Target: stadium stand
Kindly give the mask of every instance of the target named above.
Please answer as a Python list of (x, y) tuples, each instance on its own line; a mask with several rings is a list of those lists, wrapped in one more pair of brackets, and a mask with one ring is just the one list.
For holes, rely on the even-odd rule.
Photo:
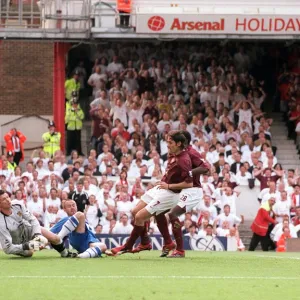
[[(0, 186), (18, 200), (23, 201), (44, 226), (49, 228), (64, 216), (64, 202), (78, 188), (89, 197), (84, 211), (87, 219), (97, 233), (131, 233), (131, 210), (138, 202), (142, 194), (161, 178), (166, 169), (167, 149), (166, 136), (170, 130), (188, 130), (192, 137), (192, 146), (211, 164), (211, 176), (202, 176), (201, 180), (205, 196), (193, 212), (182, 217), (184, 234), (206, 236), (209, 224), (213, 225), (213, 234), (220, 236), (239, 236), (239, 225), (244, 222), (244, 216), (237, 216), (239, 186), (251, 188), (259, 184), (260, 192), (257, 198), (254, 192), (252, 201), (266, 202), (275, 196), (274, 217), (280, 224), (287, 214), (292, 236), (298, 236), (295, 227), (298, 221), (300, 194), (298, 169), (283, 169), (277, 156), (283, 148), (273, 141), (272, 123), (280, 122), (281, 115), (268, 111), (266, 102), (272, 92), (269, 72), (264, 70), (265, 49), (257, 44), (242, 45), (230, 43), (224, 45), (211, 42), (181, 44), (173, 42), (156, 44), (112, 43), (98, 46), (92, 57), (92, 66), (87, 66), (84, 59), (79, 59), (69, 72), (66, 113), (71, 130), (83, 133), (81, 120), (85, 117), (91, 137), (87, 148), (86, 138), (82, 138), (82, 148), (72, 139), (68, 141), (67, 149), (73, 152), (67, 158), (62, 151), (56, 151), (53, 157), (48, 157), (43, 150), (32, 154), (24, 169), (11, 163), (9, 156), (1, 156)], [(294, 138), (300, 150), (299, 127), (300, 104), (299, 67), (299, 49), (295, 47), (295, 51), (282, 62), (282, 72), (278, 75), (277, 89), (274, 99), (274, 109), (283, 112), (288, 126), (288, 138)], [(150, 226), (150, 233), (159, 233), (153, 219)], [(69, 114), (79, 112), (82, 116), (72, 119)], [(273, 240), (278, 241), (278, 234), (272, 233)], [(246, 247), (239, 241), (239, 251)], [(70, 80), (75, 80), (75, 85), (70, 84)]]

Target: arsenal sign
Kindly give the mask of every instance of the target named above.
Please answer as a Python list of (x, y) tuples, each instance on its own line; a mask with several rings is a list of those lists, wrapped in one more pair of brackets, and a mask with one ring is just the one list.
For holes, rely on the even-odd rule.
[(176, 15), (167, 14), (161, 15), (152, 15), (138, 14), (137, 19), (136, 32), (139, 33), (166, 34), (244, 34), (255, 34), (259, 35), (268, 34), (284, 35), (289, 34), (300, 34), (300, 16), (282, 16), (276, 15), (272, 16), (254, 15), (199, 15), (186, 15), (188, 14)]

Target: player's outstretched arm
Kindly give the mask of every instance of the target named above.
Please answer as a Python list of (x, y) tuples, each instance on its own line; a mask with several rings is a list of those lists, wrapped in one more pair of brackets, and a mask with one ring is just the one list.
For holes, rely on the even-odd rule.
[(191, 174), (192, 172), (192, 176), (202, 175), (207, 174), (205, 175), (209, 175), (210, 171), (208, 168), (200, 166), (201, 167), (199, 167), (192, 169)]

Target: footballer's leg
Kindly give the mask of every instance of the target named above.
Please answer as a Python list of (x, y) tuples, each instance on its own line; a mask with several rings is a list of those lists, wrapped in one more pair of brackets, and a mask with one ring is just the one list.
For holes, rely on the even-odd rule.
[(167, 219), (165, 214), (167, 211), (164, 212), (159, 214), (155, 216), (158, 228), (164, 240), (164, 245), (160, 257), (166, 257), (170, 252), (171, 251), (175, 249), (176, 245), (172, 240), (169, 232), (168, 223)]
[(106, 245), (104, 243), (100, 242), (94, 242), (89, 244), (89, 248), (85, 251), (84, 252), (79, 254), (78, 257), (79, 258), (90, 258), (101, 257), (102, 253), (106, 253), (105, 252), (107, 249)]
[(80, 212), (76, 212), (73, 216), (69, 217), (69, 220), (64, 223), (61, 230), (58, 234), (58, 235), (62, 240), (72, 232), (75, 231), (79, 233), (84, 233), (85, 231), (85, 217), (84, 213)]
[(167, 257), (184, 257), (185, 253), (183, 247), (183, 242), (182, 225), (179, 219), (179, 215), (180, 216), (186, 212), (186, 208), (185, 207), (183, 208), (179, 206), (175, 206), (170, 212), (169, 214), (169, 218), (172, 225), (172, 229), (173, 233), (176, 243), (176, 250), (174, 250), (172, 254)]
[(119, 247), (114, 248), (109, 252), (106, 253), (109, 255), (118, 255), (131, 252), (134, 244), (138, 238), (142, 233), (144, 229), (145, 220), (146, 221), (150, 219), (152, 215), (146, 208), (144, 208), (138, 212), (135, 217), (135, 224), (133, 229), (129, 238), (125, 244)]
[(172, 230), (177, 244), (176, 249), (169, 257), (177, 258), (186, 256), (183, 247), (183, 235), (181, 230), (182, 226), (178, 216), (182, 216), (181, 215), (191, 211), (195, 207), (200, 203), (198, 202), (202, 199), (203, 193), (202, 188), (194, 187), (196, 188), (183, 189), (179, 196), (179, 200), (176, 206), (172, 208), (169, 214), (169, 218), (172, 225)]
[(71, 252), (66, 249), (63, 241), (59, 236), (53, 233), (42, 227), (41, 228), (41, 232), (43, 236), (47, 238), (49, 242), (53, 249), (60, 253), (61, 257), (65, 257), (63, 258), (70, 257), (77, 257), (77, 254)]
[[(150, 221), (149, 220), (144, 223), (144, 229), (141, 234), (140, 237), (141, 242), (140, 243), (140, 244), (130, 252), (135, 253), (139, 253), (139, 252), (148, 250), (148, 251), (152, 250), (152, 247), (150, 238), (148, 234), (150, 223)], [(147, 203), (142, 200), (141, 200), (131, 212), (133, 217), (132, 225), (134, 226), (135, 218), (136, 214), (140, 211), (147, 206)]]

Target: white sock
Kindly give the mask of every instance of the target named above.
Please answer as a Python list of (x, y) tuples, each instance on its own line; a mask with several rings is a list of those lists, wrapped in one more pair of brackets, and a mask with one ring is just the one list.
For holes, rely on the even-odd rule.
[(69, 220), (65, 222), (61, 230), (58, 234), (59, 237), (63, 240), (63, 239), (77, 228), (79, 223), (78, 219), (74, 216), (73, 216), (69, 218)]
[(98, 246), (94, 246), (96, 247), (92, 247), (88, 249), (84, 252), (78, 255), (78, 258), (90, 258), (101, 257), (102, 252), (101, 251), (100, 247)]

